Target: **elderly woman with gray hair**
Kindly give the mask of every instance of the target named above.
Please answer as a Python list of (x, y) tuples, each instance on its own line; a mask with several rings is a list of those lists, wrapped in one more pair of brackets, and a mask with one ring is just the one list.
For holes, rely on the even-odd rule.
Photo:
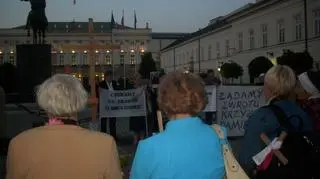
[(47, 113), (50, 121), (44, 126), (25, 131), (17, 136), (10, 142), (7, 163), (7, 179), (58, 179), (69, 179), (73, 178), (82, 179), (94, 178), (107, 179), (118, 179), (122, 178), (120, 166), (116, 144), (113, 138), (108, 135), (102, 133), (90, 131), (82, 128), (77, 125), (77, 113), (84, 108), (88, 101), (88, 95), (79, 80), (69, 75), (61, 74), (57, 74), (48, 79), (39, 86), (37, 93), (37, 101), (40, 107), (44, 109)]

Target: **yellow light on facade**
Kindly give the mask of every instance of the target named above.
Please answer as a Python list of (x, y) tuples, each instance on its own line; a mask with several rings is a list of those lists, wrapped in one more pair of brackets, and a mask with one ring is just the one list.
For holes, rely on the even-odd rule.
[(132, 48), (131, 53), (134, 53), (134, 50)]
[(273, 57), (275, 58), (269, 58), (269, 59), (273, 65), (277, 65), (277, 58)]
[(97, 51), (96, 49), (95, 53), (99, 53), (98, 49)]
[(119, 51), (122, 53), (125, 51), (123, 50)]
[(143, 49), (141, 49), (141, 52), (144, 53), (146, 51)]
[(81, 76), (83, 75), (79, 74), (79, 78), (83, 77)]
[(105, 52), (110, 53), (110, 51), (108, 50)]
[(84, 50), (84, 53), (87, 53), (87, 50)]
[(76, 75), (74, 74), (71, 76), (76, 77)]
[(0, 51), (0, 55), (1, 54), (4, 52)]
[(100, 75), (97, 74), (94, 76), (98, 77)]
[(72, 51), (73, 55), (75, 52), (73, 49)]

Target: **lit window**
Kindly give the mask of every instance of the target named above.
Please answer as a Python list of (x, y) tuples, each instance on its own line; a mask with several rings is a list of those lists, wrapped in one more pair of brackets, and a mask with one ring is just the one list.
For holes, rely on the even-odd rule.
[(64, 55), (60, 55), (59, 63), (60, 65), (64, 65)]
[(133, 55), (132, 53), (130, 56), (130, 64), (132, 65), (136, 64), (135, 57), (134, 53)]
[(104, 64), (109, 65), (113, 64), (111, 62), (111, 56), (110, 55), (106, 55), (105, 57), (105, 61)]
[(120, 56), (120, 64), (123, 65), (124, 63), (124, 55), (122, 53)]
[(75, 66), (76, 64), (77, 66), (76, 61), (76, 55), (72, 55), (71, 58), (71, 65)]

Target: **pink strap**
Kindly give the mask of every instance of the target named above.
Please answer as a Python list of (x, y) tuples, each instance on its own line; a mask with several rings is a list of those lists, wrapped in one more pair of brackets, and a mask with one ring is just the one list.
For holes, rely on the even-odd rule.
[(60, 120), (56, 118), (53, 118), (49, 119), (48, 123), (45, 125), (63, 125), (64, 123)]

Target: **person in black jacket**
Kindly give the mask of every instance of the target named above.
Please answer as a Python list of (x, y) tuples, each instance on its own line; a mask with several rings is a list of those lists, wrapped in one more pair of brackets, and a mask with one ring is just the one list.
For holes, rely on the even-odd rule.
[[(117, 82), (111, 79), (110, 72), (106, 71), (104, 75), (104, 81), (102, 81), (99, 83), (99, 87), (103, 89), (112, 90), (118, 90)], [(101, 118), (101, 132), (102, 132), (106, 133), (107, 131), (106, 125), (107, 121), (107, 119), (109, 120), (109, 124), (110, 134), (111, 135), (113, 136), (115, 140), (117, 140), (116, 131), (116, 118), (105, 118)]]

